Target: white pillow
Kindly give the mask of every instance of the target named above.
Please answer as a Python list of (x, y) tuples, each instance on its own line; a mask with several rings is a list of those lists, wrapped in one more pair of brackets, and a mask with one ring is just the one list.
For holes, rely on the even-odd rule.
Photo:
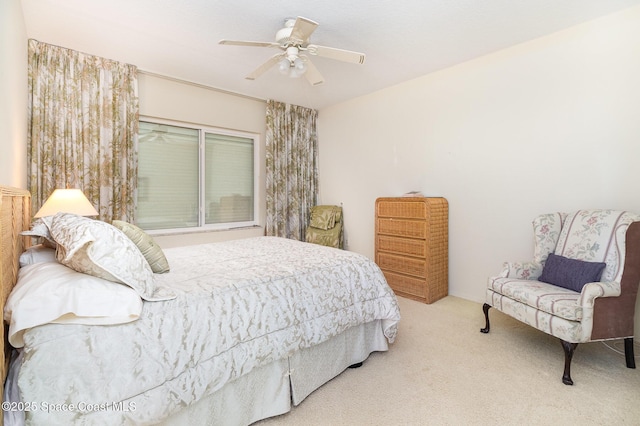
[(38, 244), (27, 249), (21, 254), (19, 259), (20, 267), (36, 263), (45, 262), (57, 262), (55, 249), (45, 246), (42, 244)]
[(23, 334), (27, 329), (40, 325), (49, 323), (99, 325), (128, 323), (137, 319), (142, 311), (142, 301), (137, 292), (129, 287), (75, 271), (57, 262), (46, 262), (28, 265), (20, 269), (16, 285), (9, 296), (4, 309), (4, 320), (9, 323), (9, 341), (15, 348), (24, 346)]
[(166, 300), (175, 298), (175, 294), (166, 288), (155, 288), (154, 275), (147, 261), (138, 248), (123, 232), (108, 223), (68, 213), (58, 213), (53, 218), (50, 228), (51, 234), (57, 245), (57, 258), (59, 262), (75, 270), (111, 281), (125, 284), (136, 290), (143, 299), (150, 301)]

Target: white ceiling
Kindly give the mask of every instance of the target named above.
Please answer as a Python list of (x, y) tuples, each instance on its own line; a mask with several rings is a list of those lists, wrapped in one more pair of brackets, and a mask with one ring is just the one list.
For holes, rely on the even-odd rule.
[[(417, 77), (638, 4), (639, 0), (303, 0), (22, 0), (27, 36), (45, 42), (137, 65), (140, 70), (160, 74), (262, 99), (273, 99), (318, 109)], [(268, 48), (225, 46), (217, 44), (220, 39), (273, 41), (276, 31), (282, 27), (285, 18), (303, 16), (321, 24), (311, 37), (311, 43), (367, 53), (365, 65), (357, 65), (316, 57), (311, 58), (326, 80), (323, 85), (311, 87), (304, 78), (292, 79), (281, 75), (275, 67), (254, 81), (243, 78), (278, 51)]]

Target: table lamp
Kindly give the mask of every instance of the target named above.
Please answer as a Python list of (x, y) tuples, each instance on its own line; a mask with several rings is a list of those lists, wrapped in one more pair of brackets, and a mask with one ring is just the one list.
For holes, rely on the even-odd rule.
[(46, 201), (33, 218), (38, 218), (55, 215), (60, 212), (76, 214), (82, 216), (97, 216), (99, 214), (80, 189), (56, 189)]

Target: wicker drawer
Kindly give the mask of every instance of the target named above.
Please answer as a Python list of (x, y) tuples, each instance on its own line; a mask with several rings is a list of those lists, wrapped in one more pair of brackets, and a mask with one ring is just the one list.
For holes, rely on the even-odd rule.
[(382, 234), (422, 239), (426, 238), (428, 229), (427, 223), (426, 221), (397, 219), (391, 218), (378, 218), (376, 222), (377, 230), (378, 234)]
[(389, 285), (397, 295), (408, 296), (412, 298), (416, 298), (421, 300), (426, 299), (426, 287), (424, 284), (424, 279), (411, 277), (387, 271), (383, 271), (385, 277)]
[(413, 239), (396, 237), (385, 235), (378, 235), (376, 242), (378, 250), (388, 252), (411, 255), (416, 257), (425, 258), (427, 249), (425, 240)]
[(385, 217), (415, 219), (424, 219), (427, 214), (427, 205), (423, 202), (415, 202), (413, 199), (404, 201), (403, 200), (393, 199), (392, 201), (386, 202), (379, 202), (376, 207), (377, 209), (376, 213), (378, 217)]
[(430, 280), (429, 285), (425, 285), (424, 279), (417, 278), (391, 272), (383, 271), (385, 277), (390, 286), (397, 295), (406, 297), (427, 303), (432, 303), (448, 295), (448, 287), (446, 278), (437, 280)]
[(379, 267), (384, 271), (391, 271), (422, 278), (423, 284), (426, 277), (426, 273), (427, 265), (425, 259), (414, 258), (410, 257), (379, 252), (376, 260)]

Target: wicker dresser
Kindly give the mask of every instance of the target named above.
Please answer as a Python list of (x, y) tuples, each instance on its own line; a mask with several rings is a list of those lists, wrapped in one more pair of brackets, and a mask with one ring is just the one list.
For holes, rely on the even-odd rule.
[(389, 284), (397, 295), (428, 303), (434, 302), (448, 295), (448, 201), (443, 197), (399, 197), (397, 198), (380, 198), (376, 199), (375, 244), (375, 261), (383, 272)]

